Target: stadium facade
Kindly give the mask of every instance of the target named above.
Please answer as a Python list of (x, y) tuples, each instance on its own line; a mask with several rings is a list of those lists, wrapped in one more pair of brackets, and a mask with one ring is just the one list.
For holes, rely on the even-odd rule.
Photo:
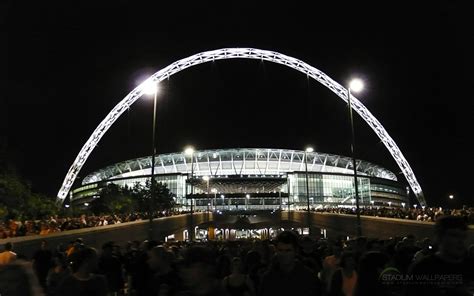
[[(310, 204), (312, 208), (331, 206), (353, 207), (355, 200), (354, 181), (352, 159), (348, 157), (324, 153), (281, 149), (245, 148), (195, 151), (192, 156), (179, 153), (157, 155), (155, 161), (155, 177), (157, 181), (166, 184), (174, 196), (177, 208), (181, 210), (189, 210), (192, 200), (196, 209), (239, 210), (274, 209), (301, 209), (307, 207), (307, 199), (306, 176), (308, 179)], [(116, 163), (91, 173), (84, 178), (81, 185), (71, 191), (70, 197), (73, 204), (84, 204), (98, 197), (101, 189), (110, 183), (131, 187), (138, 182), (144, 184), (151, 176), (151, 156)], [(358, 186), (361, 206), (408, 206), (408, 194), (406, 185), (400, 183), (394, 173), (382, 167), (363, 160), (357, 160)]]

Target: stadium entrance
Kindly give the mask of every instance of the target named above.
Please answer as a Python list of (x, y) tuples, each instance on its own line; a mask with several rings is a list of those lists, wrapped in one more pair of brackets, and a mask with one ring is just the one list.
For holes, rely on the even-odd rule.
[(280, 219), (278, 214), (273, 211), (256, 211), (250, 214), (243, 211), (239, 213), (228, 213), (225, 215), (215, 215), (214, 220), (199, 224), (195, 229), (195, 239), (199, 241), (216, 240), (262, 240), (275, 238), (281, 231), (288, 230), (292, 230), (297, 232), (301, 235), (309, 235), (308, 227), (299, 222)]
[[(189, 179), (187, 183), (189, 186), (193, 186), (193, 194), (188, 194), (187, 197), (194, 200), (196, 210), (228, 211), (255, 210), (270, 210), (281, 209), (289, 203), (288, 184), (286, 175), (279, 176), (231, 176), (212, 178), (197, 178)], [(241, 236), (251, 235), (246, 232)]]

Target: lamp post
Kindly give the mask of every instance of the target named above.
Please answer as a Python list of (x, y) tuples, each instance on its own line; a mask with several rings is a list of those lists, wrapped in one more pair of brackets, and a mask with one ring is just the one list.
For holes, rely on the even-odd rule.
[(282, 210), (282, 206), (281, 193), (283, 189), (281, 188), (280, 187), (279, 194), (279, 198), (280, 208), (280, 212)]
[(454, 205), (454, 196), (455, 195), (451, 194), (448, 196), (450, 201), (451, 201), (450, 206), (451, 208), (455, 208)]
[(306, 185), (306, 189), (307, 209), (307, 221), (308, 231), (308, 235), (311, 235), (311, 225), (310, 208), (309, 189), (309, 179), (308, 174), (307, 159), (307, 155), (308, 151), (310, 153), (314, 151), (312, 147), (307, 147), (309, 148), (306, 148), (304, 153), (305, 161), (305, 171)]
[(360, 236), (362, 235), (360, 216), (359, 200), (358, 187), (357, 174), (355, 154), (355, 134), (354, 130), (352, 110), (351, 97), (351, 90), (357, 92), (363, 89), (363, 82), (359, 79), (353, 79), (350, 83), (348, 88), (347, 95), (349, 111), (350, 122), (351, 128), (351, 150), (353, 167), (354, 177), (355, 196), (356, 202), (357, 226), (357, 235)]
[(153, 116), (152, 139), (152, 152), (151, 175), (150, 191), (149, 210), (149, 240), (151, 241), (153, 238), (153, 213), (155, 205), (155, 194), (154, 190), (155, 176), (155, 165), (156, 143), (155, 137), (156, 125), (156, 110), (157, 100), (158, 86), (154, 83), (150, 83), (145, 87), (144, 92), (149, 95), (153, 95), (154, 99)]
[(216, 210), (217, 204), (216, 196), (217, 194), (217, 190), (216, 188), (212, 188), (211, 190), (214, 194), (213, 209), (213, 211)]
[[(193, 241), (194, 239), (193, 217), (193, 186), (192, 181), (190, 182), (191, 186), (191, 196), (190, 219), (190, 232), (189, 230), (190, 236), (190, 240)], [(189, 147), (185, 149), (185, 155), (189, 155), (191, 158), (191, 180), (193, 177), (194, 172), (193, 171), (193, 161), (194, 157), (193, 156), (194, 152), (194, 148), (190, 147)], [(186, 190), (186, 197), (187, 195), (187, 185), (185, 186)]]
[(225, 208), (225, 200), (224, 199), (225, 197), (222, 193), (221, 196), (220, 196), (222, 200), (222, 209), (224, 212)]
[(207, 202), (210, 202), (209, 193), (209, 180), (210, 180), (209, 176), (203, 176), (202, 179), (207, 182), (206, 196)]

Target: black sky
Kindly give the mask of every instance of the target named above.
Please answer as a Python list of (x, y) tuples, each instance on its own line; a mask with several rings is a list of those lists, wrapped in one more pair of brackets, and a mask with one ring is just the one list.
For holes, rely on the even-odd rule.
[[(183, 1), (172, 5), (119, 1), (97, 4), (59, 5), (13, 1), (2, 5), (1, 55), (3, 84), (1, 109), (2, 141), (7, 144), (7, 157), (33, 185), (34, 190), (52, 195), (56, 194), (70, 165), (94, 129), (113, 107), (145, 77), (177, 60), (202, 51), (227, 47), (250, 47), (273, 50), (298, 58), (318, 68), (340, 83), (345, 83), (354, 73), (366, 79), (367, 88), (359, 97), (384, 126), (400, 148), (411, 165), (424, 191), (429, 204), (446, 206), (447, 194), (456, 194), (458, 204), (472, 204), (471, 191), (473, 96), (470, 90), (473, 78), (466, 73), (473, 56), (468, 10), (453, 2), (433, 2), (431, 6), (417, 7), (408, 4), (378, 5), (315, 4), (310, 6), (275, 2), (262, 4), (232, 2), (223, 4), (201, 2), (190, 7)], [(322, 152), (349, 155), (349, 124), (344, 103), (322, 85), (291, 69), (266, 62), (243, 60), (227, 60), (197, 66), (173, 76), (164, 83), (158, 106), (158, 153), (178, 152), (190, 143), (199, 149), (249, 147), (302, 149), (309, 144)], [(94, 170), (119, 161), (150, 154), (152, 102), (142, 99), (120, 118), (99, 143), (80, 173), (81, 178)], [(388, 167), (396, 173), (400, 172), (394, 160), (365, 122), (356, 116), (357, 157)]]

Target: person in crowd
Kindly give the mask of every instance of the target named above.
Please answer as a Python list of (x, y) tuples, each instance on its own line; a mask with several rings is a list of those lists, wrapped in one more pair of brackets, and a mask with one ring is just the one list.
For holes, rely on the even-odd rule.
[(137, 295), (149, 295), (150, 292), (148, 284), (152, 277), (153, 273), (148, 264), (149, 255), (151, 250), (156, 246), (158, 246), (158, 242), (154, 240), (144, 240), (139, 247), (141, 254), (140, 260), (138, 265), (141, 266), (140, 277), (139, 281), (134, 283), (138, 284), (136, 287)]
[(52, 251), (48, 248), (48, 244), (46, 240), (42, 240), (39, 249), (33, 254), (32, 260), (33, 268), (38, 278), (40, 284), (46, 291), (46, 279), (49, 271), (53, 264), (52, 259)]
[(228, 250), (225, 250), (224, 253), (220, 254), (217, 258), (216, 263), (216, 274), (217, 278), (221, 280), (225, 277), (229, 275), (231, 272), (231, 259), (229, 253), (228, 255)]
[(0, 266), (5, 265), (7, 265), (13, 262), (17, 259), (17, 255), (14, 251), (13, 253), (13, 245), (11, 242), (7, 242), (4, 247), (4, 251), (1, 253), (0, 254)]
[(332, 254), (324, 258), (322, 266), (323, 268), (321, 274), (321, 280), (325, 291), (329, 291), (331, 281), (333, 273), (340, 267), (340, 261), (343, 248), (342, 244), (340, 242), (336, 242), (332, 247)]
[(124, 281), (122, 275), (122, 265), (119, 259), (113, 255), (113, 242), (106, 242), (102, 247), (102, 253), (99, 258), (98, 265), (100, 273), (106, 277), (109, 291), (110, 295), (117, 295), (124, 287)]
[(270, 295), (321, 295), (319, 280), (313, 272), (296, 259), (298, 248), (298, 237), (293, 231), (284, 231), (279, 233), (276, 239), (276, 250), (275, 259), (269, 271), (265, 273), (262, 279), (259, 291), (259, 295), (265, 296)]
[(260, 285), (261, 278), (266, 271), (266, 267), (261, 261), (261, 254), (254, 250), (249, 250), (251, 251), (248, 251), (245, 257), (245, 265), (250, 279), (254, 286), (254, 289), (256, 292)]
[(148, 283), (150, 295), (155, 295), (166, 296), (175, 295), (179, 289), (179, 277), (173, 265), (175, 258), (174, 253), (173, 253), (162, 246), (157, 246), (149, 251), (148, 262), (149, 267), (153, 274), (150, 278), (152, 280)]
[(392, 261), (393, 267), (397, 268), (400, 273), (406, 274), (410, 265), (413, 261), (415, 254), (421, 249), (415, 246), (415, 240), (414, 236), (410, 235), (409, 236), (405, 236), (402, 240), (395, 244), (394, 252), (392, 257)]
[(467, 225), (464, 217), (456, 216), (444, 216), (437, 220), (435, 225), (436, 241), (438, 248), (437, 252), (422, 259), (411, 266), (409, 271), (417, 280), (417, 282), (407, 285), (406, 294), (407, 296), (424, 294), (432, 296), (441, 295), (470, 295), (474, 292), (473, 285), (473, 260), (467, 256), (466, 238), (467, 234)]
[(421, 250), (417, 251), (414, 256), (413, 259), (414, 262), (418, 262), (422, 259), (434, 253), (433, 245), (430, 239), (431, 238), (424, 238), (421, 243)]
[(474, 244), (471, 244), (468, 249), (468, 256), (470, 259), (474, 259)]
[(367, 251), (382, 251), (383, 247), (383, 242), (381, 240), (377, 239), (370, 239), (367, 244)]
[(208, 248), (200, 246), (192, 246), (184, 252), (183, 260), (181, 264), (179, 273), (183, 284), (183, 290), (177, 294), (181, 296), (190, 296), (194, 295), (207, 296), (215, 296), (222, 295), (227, 296), (226, 292), (222, 286), (220, 281), (215, 277), (215, 261), (213, 252)]
[(234, 257), (232, 260), (232, 271), (230, 275), (226, 276), (223, 280), (223, 285), (227, 292), (231, 296), (255, 296), (255, 291), (254, 286), (249, 276), (243, 273), (244, 266), (241, 257)]
[(143, 242), (141, 245), (139, 241), (134, 241), (129, 243), (128, 249), (124, 256), (124, 266), (128, 276), (127, 281), (128, 289), (134, 293), (139, 296), (144, 295), (148, 295), (148, 284), (151, 274), (150, 268), (147, 263), (148, 257), (149, 244), (148, 241)]
[(4, 265), (0, 265), (0, 295), (5, 296), (44, 296), (43, 292), (34, 273), (31, 263), (20, 259), (19, 260), (13, 261), (8, 264)]
[(330, 296), (353, 296), (354, 294), (358, 278), (358, 274), (356, 270), (356, 255), (352, 252), (343, 252), (342, 256), (341, 254), (340, 268), (333, 273), (330, 286), (329, 293)]
[(56, 295), (79, 296), (106, 296), (108, 291), (106, 278), (104, 276), (95, 273), (98, 269), (98, 258), (97, 251), (93, 248), (89, 247), (85, 247), (74, 252), (71, 257), (72, 263), (72, 274), (67, 276), (59, 285), (56, 291)]
[(313, 239), (308, 236), (303, 236), (300, 241), (300, 246), (301, 250), (299, 255), (300, 259), (304, 265), (313, 271), (315, 275), (318, 275), (322, 269), (320, 256), (317, 252), (315, 248), (315, 243)]
[[(382, 282), (380, 278), (383, 272), (385, 267), (389, 260), (389, 256), (379, 251), (370, 251), (364, 254), (363, 254), (359, 261), (357, 282), (354, 293), (355, 296), (362, 296), (367, 295), (369, 290), (371, 295), (384, 296), (389, 296), (388, 291), (390, 287), (387, 285), (390, 283)], [(387, 274), (390, 270), (386, 270)]]
[(353, 242), (353, 245), (352, 250), (354, 254), (356, 262), (358, 262), (358, 261), (362, 255), (362, 254), (366, 252), (367, 248), (368, 241), (367, 237), (363, 236), (359, 236), (361, 237), (357, 237)]
[(69, 257), (75, 252), (83, 248), (84, 246), (83, 239), (81, 238), (74, 239), (76, 240), (70, 242), (68, 246), (66, 251), (66, 255)]
[(65, 278), (71, 273), (68, 263), (64, 254), (59, 253), (53, 257), (53, 267), (49, 271), (46, 280), (46, 291), (48, 296), (52, 296), (57, 295), (56, 291), (59, 284)]

